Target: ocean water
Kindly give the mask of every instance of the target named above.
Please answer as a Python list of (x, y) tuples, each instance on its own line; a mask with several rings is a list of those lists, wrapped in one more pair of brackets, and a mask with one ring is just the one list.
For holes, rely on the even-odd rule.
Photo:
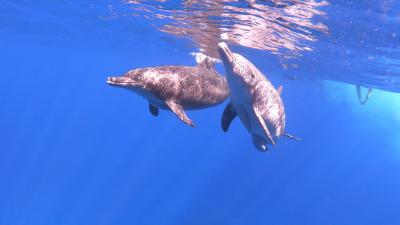
[[(317, 225), (400, 225), (400, 3), (394, 0), (268, 1), (122, 1), (115, 0), (49, 1), (1, 0), (0, 5), (0, 63), (1, 67), (0, 98), (0, 225), (107, 225), (111, 224), (158, 225), (186, 224)], [(226, 41), (233, 50), (251, 60), (276, 86), (284, 85), (282, 96), (286, 111), (286, 131), (301, 138), (300, 142), (283, 138), (265, 154), (254, 149), (249, 135), (240, 121), (235, 120), (226, 134), (220, 127), (220, 119), (226, 103), (207, 109), (187, 112), (196, 125), (194, 129), (181, 122), (169, 111), (161, 111), (157, 118), (148, 113), (147, 101), (134, 93), (107, 85), (106, 78), (111, 75), (121, 75), (130, 69), (162, 65), (196, 65), (190, 53), (202, 51), (217, 58), (215, 48), (218, 41)], [(362, 86), (363, 95), (372, 87), (372, 94), (364, 105), (359, 104), (356, 85)], [(216, 67), (221, 74), (226, 73), (219, 63)]]

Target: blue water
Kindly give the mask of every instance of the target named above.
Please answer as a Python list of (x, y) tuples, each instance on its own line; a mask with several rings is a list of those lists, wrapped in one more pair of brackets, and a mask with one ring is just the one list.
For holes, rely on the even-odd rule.
[[(277, 146), (267, 153), (258, 152), (253, 146), (249, 135), (238, 119), (234, 121), (228, 133), (221, 132), (220, 120), (225, 103), (213, 108), (187, 113), (197, 126), (192, 128), (179, 121), (171, 112), (161, 111), (159, 118), (149, 114), (146, 100), (128, 91), (107, 86), (106, 76), (122, 74), (133, 68), (162, 65), (196, 65), (189, 53), (197, 50), (189, 38), (178, 37), (158, 30), (159, 21), (130, 15), (133, 6), (116, 0), (98, 1), (28, 1), (2, 0), (0, 4), (0, 63), (2, 73), (0, 87), (0, 225), (85, 225), (132, 224), (136, 225), (191, 224), (358, 225), (400, 225), (400, 121), (399, 68), (400, 6), (394, 1), (348, 1), (333, 1), (323, 8), (327, 16), (314, 18), (329, 27), (329, 34), (316, 33), (317, 40), (308, 44), (315, 49), (293, 59), (297, 65), (288, 70), (282, 69), (280, 55), (234, 45), (233, 49), (250, 59), (265, 73), (275, 86), (282, 84), (284, 88), (282, 95), (286, 110), (286, 131), (302, 138), (301, 142), (281, 138)], [(353, 83), (375, 88), (366, 105), (360, 106)], [(364, 35), (367, 44), (359, 44), (364, 33), (376, 25), (382, 30)], [(389, 9), (382, 20), (376, 20), (384, 14), (378, 10), (389, 4)], [(163, 4), (173, 8), (180, 2), (162, 3), (154, 1), (154, 5)], [(351, 56), (340, 55), (338, 46), (345, 48)], [(287, 74), (299, 76), (296, 80), (284, 78)], [(368, 6), (372, 7), (373, 14), (367, 14)], [(355, 19), (353, 23), (348, 22), (352, 14)], [(218, 64), (218, 70), (224, 74), (222, 66)], [(380, 59), (369, 64), (364, 62)]]

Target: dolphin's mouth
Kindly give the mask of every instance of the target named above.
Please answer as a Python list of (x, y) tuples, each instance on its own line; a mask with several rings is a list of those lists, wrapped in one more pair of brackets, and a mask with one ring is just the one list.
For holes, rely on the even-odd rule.
[(221, 42), (218, 44), (218, 48), (220, 52), (221, 53), (222, 53), (221, 55), (225, 56), (226, 59), (230, 62), (232, 62), (234, 58), (233, 55), (233, 54), (229, 48), (226, 44), (227, 43)]
[(140, 85), (140, 82), (132, 80), (131, 78), (121, 77), (107, 77), (107, 83), (114, 86), (135, 86)]

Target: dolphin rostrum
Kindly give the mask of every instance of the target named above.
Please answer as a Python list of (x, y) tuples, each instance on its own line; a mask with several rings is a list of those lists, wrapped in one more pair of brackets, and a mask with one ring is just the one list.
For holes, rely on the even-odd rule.
[(193, 128), (194, 124), (186, 114), (184, 110), (195, 110), (210, 107), (221, 103), (226, 100), (229, 95), (229, 90), (225, 78), (217, 73), (214, 67), (216, 60), (204, 55), (201, 53), (194, 53), (197, 62), (197, 66), (164, 66), (144, 68), (132, 70), (119, 77), (107, 77), (107, 83), (114, 86), (125, 88), (134, 92), (147, 99), (149, 103), (149, 109), (151, 114), (155, 116), (159, 115), (159, 108), (170, 110), (182, 121)]
[(283, 135), (297, 140), (297, 138), (284, 133), (285, 121), (285, 113), (283, 104), (280, 96), (282, 89), (282, 85), (276, 90), (267, 78), (248, 60), (239, 54), (232, 52), (224, 42), (218, 44), (218, 49), (225, 68), (227, 81), (230, 91), (230, 96), (231, 100), (226, 107), (223, 113), (221, 124), (224, 131), (227, 131), (232, 120), (238, 115), (240, 119), (252, 137), (253, 142), (256, 148), (261, 151), (267, 151), (267, 144), (275, 145), (280, 135)]

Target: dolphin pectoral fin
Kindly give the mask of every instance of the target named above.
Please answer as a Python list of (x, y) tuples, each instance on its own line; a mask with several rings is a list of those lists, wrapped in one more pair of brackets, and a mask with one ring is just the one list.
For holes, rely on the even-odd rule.
[(182, 121), (188, 125), (192, 127), (194, 127), (195, 126), (193, 122), (188, 118), (183, 109), (181, 105), (174, 103), (176, 102), (171, 101), (167, 101), (165, 102), (169, 109)]
[(277, 90), (279, 97), (281, 95), (283, 88), (283, 87), (284, 86), (280, 85)]
[(156, 107), (150, 104), (149, 105), (149, 109), (150, 113), (154, 116), (158, 116), (159, 114), (159, 109)]
[(275, 144), (275, 143), (269, 130), (268, 127), (267, 127), (265, 122), (258, 110), (254, 109), (255, 114), (257, 118), (257, 120), (259, 124), (263, 130), (266, 136), (270, 141), (274, 146)]
[(283, 136), (299, 141), (301, 141), (301, 139), (294, 136), (286, 133), (282, 133), (282, 137)]
[(229, 102), (225, 108), (222, 116), (221, 123), (222, 128), (224, 132), (227, 132), (230, 125), (233, 120), (237, 115), (236, 111), (235, 111), (233, 106), (231, 102)]
[(253, 134), (252, 136), (252, 140), (254, 145), (259, 151), (264, 152), (268, 151), (268, 150), (267, 146), (265, 142), (260, 136), (256, 135)]

